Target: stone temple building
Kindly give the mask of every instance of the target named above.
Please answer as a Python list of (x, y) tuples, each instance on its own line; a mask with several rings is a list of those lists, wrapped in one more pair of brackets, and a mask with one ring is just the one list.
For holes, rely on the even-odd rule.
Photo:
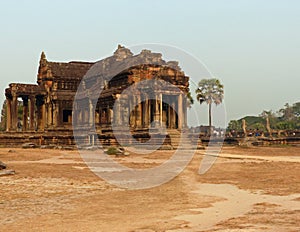
[[(177, 62), (173, 61), (166, 62), (160, 53), (154, 53), (148, 50), (143, 50), (135, 56), (129, 49), (119, 45), (113, 55), (98, 62), (82, 62), (74, 61), (66, 63), (48, 61), (43, 51), (41, 55), (37, 75), (37, 84), (31, 84), (11, 83), (5, 91), (7, 106), (6, 129), (5, 138), (8, 143), (16, 143), (14, 138), (19, 138), (19, 143), (32, 142), (42, 145), (57, 144), (74, 145), (73, 125), (76, 124), (78, 128), (89, 130), (94, 125), (95, 133), (101, 141), (111, 144), (115, 142), (111, 127), (113, 123), (122, 125), (127, 122), (131, 132), (138, 138), (146, 138), (153, 121), (164, 124), (169, 133), (175, 133), (187, 127), (187, 112), (188, 102), (184, 96), (189, 92), (189, 79), (180, 68)], [(152, 88), (152, 98), (148, 99), (147, 94), (150, 94), (147, 87), (137, 90), (130, 97), (122, 100), (129, 102), (134, 107), (126, 111), (117, 111), (114, 104), (125, 89), (138, 82), (151, 79), (162, 80), (171, 84), (174, 88), (159, 89)], [(99, 88), (103, 89), (100, 95), (91, 97), (88, 93)], [(102, 77), (93, 74), (93, 68), (100, 67)], [(115, 73), (110, 70), (122, 70)], [(21, 107), (17, 104), (21, 101)], [(74, 100), (76, 95), (76, 103)]]

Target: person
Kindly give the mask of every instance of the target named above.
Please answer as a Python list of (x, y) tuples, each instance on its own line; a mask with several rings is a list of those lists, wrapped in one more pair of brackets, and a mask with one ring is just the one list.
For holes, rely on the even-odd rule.
[(22, 124), (20, 119), (18, 117), (17, 128), (19, 132), (22, 128)]
[(258, 128), (257, 128), (255, 133), (255, 137), (258, 137), (260, 135), (259, 132)]

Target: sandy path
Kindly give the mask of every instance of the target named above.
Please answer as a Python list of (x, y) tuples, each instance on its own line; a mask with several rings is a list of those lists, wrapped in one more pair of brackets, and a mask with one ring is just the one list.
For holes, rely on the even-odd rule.
[[(216, 157), (225, 158), (234, 159), (255, 160), (266, 161), (285, 162), (295, 162), (299, 163), (300, 161), (300, 156), (268, 156), (250, 155), (242, 155), (226, 153), (221, 153)], [(200, 155), (207, 155), (203, 152), (201, 152)], [(214, 156), (216, 155), (211, 155)]]
[(212, 204), (212, 207), (206, 208), (193, 209), (191, 210), (198, 213), (188, 214), (182, 215), (175, 217), (175, 219), (187, 221), (192, 229), (188, 230), (186, 227), (184, 230), (169, 230), (179, 232), (188, 231), (200, 231), (209, 229), (216, 225), (218, 222), (226, 220), (243, 215), (252, 210), (254, 204), (262, 203), (266, 203), (275, 204), (282, 208), (289, 210), (300, 210), (300, 202), (295, 199), (300, 197), (300, 194), (295, 194), (287, 196), (281, 196), (265, 195), (258, 192), (253, 193), (248, 191), (242, 190), (233, 185), (225, 184), (200, 184), (196, 193), (204, 196), (208, 195), (209, 196), (226, 197), (225, 201), (220, 201)]

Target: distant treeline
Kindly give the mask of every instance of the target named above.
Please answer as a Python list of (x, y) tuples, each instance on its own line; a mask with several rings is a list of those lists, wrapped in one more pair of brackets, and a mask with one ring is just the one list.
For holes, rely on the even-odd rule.
[(228, 125), (227, 130), (230, 131), (234, 130), (237, 131), (242, 131), (242, 124), (243, 118), (246, 122), (247, 130), (257, 130), (265, 132), (267, 131), (266, 125), (267, 123), (267, 119), (269, 117), (270, 127), (275, 130), (300, 130), (300, 101), (291, 105), (285, 103), (284, 107), (276, 112), (264, 110), (262, 113), (257, 116), (247, 116), (238, 120), (231, 120)]

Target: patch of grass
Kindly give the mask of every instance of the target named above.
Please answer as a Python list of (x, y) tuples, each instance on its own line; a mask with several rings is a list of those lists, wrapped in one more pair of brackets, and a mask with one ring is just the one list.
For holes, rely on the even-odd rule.
[(268, 146), (272, 147), (292, 147), (292, 145), (290, 144), (272, 144)]
[(109, 147), (106, 152), (108, 155), (116, 155), (118, 153), (118, 149), (115, 147)]

